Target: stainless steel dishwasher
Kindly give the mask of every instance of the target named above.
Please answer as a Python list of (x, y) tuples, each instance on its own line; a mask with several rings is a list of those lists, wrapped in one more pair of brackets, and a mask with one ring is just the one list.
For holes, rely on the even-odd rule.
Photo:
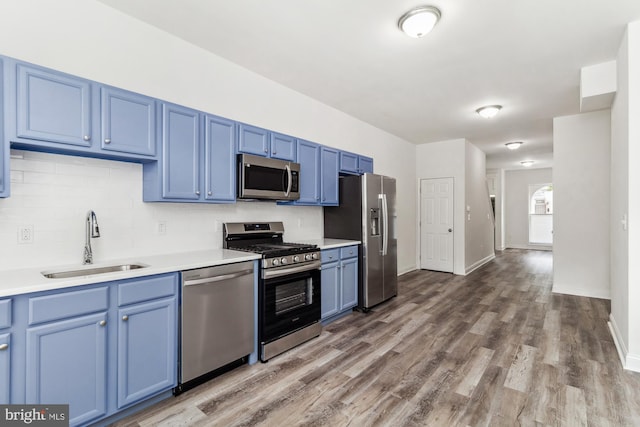
[(182, 271), (181, 340), (179, 385), (174, 392), (178, 393), (209, 378), (212, 372), (233, 362), (244, 362), (244, 358), (254, 351), (256, 340), (255, 336), (254, 283), (254, 261), (249, 261), (219, 266), (186, 271)]

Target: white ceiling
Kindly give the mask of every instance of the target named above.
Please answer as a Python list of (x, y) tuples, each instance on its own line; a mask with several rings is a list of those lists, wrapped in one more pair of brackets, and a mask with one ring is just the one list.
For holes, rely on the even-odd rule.
[[(536, 160), (539, 167), (552, 165), (552, 117), (579, 113), (579, 73), (581, 67), (615, 59), (626, 23), (640, 19), (640, 0), (348, 0), (99, 0), (104, 3), (306, 95), (416, 144), (459, 138), (465, 138), (487, 152), (487, 167), (517, 168), (524, 157)], [(432, 33), (421, 39), (411, 39), (397, 29), (397, 20), (405, 11), (423, 4), (432, 4), (441, 10), (442, 18)], [(475, 109), (486, 104), (502, 104), (504, 110), (496, 117), (487, 121), (475, 114)], [(503, 144), (515, 140), (525, 141), (521, 149), (509, 153)]]

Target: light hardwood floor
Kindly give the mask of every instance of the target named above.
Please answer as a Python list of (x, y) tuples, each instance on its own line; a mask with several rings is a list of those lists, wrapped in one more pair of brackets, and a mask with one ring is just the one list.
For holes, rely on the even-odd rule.
[(399, 277), (399, 296), (366, 314), (354, 312), (324, 328), (321, 336), (264, 364), (245, 365), (179, 396), (172, 398), (120, 422), (117, 426), (362, 426), (375, 425), (398, 426), (640, 426), (640, 375), (623, 370), (607, 327), (610, 306), (607, 300), (552, 294), (552, 253), (539, 251), (507, 250), (499, 254), (495, 260), (466, 277), (427, 271), (416, 271)]

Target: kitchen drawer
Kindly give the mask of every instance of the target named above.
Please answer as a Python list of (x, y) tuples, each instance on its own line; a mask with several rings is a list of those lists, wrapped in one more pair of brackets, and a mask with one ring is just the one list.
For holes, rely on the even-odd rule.
[(321, 253), (321, 257), (322, 263), (325, 263), (339, 261), (340, 255), (340, 250), (341, 249), (337, 248), (336, 249), (332, 249), (322, 250)]
[(3, 300), (0, 300), (0, 329), (10, 327), (12, 323), (11, 307), (12, 301), (11, 299), (7, 299)]
[(356, 257), (358, 256), (358, 246), (354, 245), (355, 246), (352, 246), (340, 248), (340, 255), (341, 259), (346, 259)]
[(174, 295), (176, 294), (177, 278), (177, 273), (173, 273), (165, 275), (152, 276), (134, 279), (121, 283), (118, 287), (118, 306), (126, 305)]
[(62, 292), (36, 297), (29, 298), (29, 325), (83, 315), (108, 310), (108, 286), (93, 288), (67, 292)]

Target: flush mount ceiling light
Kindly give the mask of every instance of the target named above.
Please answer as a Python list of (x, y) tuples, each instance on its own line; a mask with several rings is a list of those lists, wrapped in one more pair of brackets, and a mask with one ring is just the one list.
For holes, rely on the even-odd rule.
[(520, 141), (513, 141), (515, 142), (510, 142), (505, 144), (506, 147), (511, 150), (515, 150), (519, 148), (519, 147), (524, 143)]
[(440, 18), (441, 16), (440, 10), (432, 6), (421, 6), (413, 9), (404, 14), (398, 21), (398, 27), (406, 34), (411, 37), (419, 38), (429, 33), (434, 27)]
[(520, 162), (522, 166), (527, 167), (528, 167), (532, 166), (535, 162), (531, 160), (525, 160), (527, 161), (522, 161)]
[(477, 109), (476, 112), (477, 113), (481, 116), (488, 119), (493, 117), (497, 115), (500, 110), (502, 109), (502, 105), (487, 105), (489, 106), (484, 106)]

